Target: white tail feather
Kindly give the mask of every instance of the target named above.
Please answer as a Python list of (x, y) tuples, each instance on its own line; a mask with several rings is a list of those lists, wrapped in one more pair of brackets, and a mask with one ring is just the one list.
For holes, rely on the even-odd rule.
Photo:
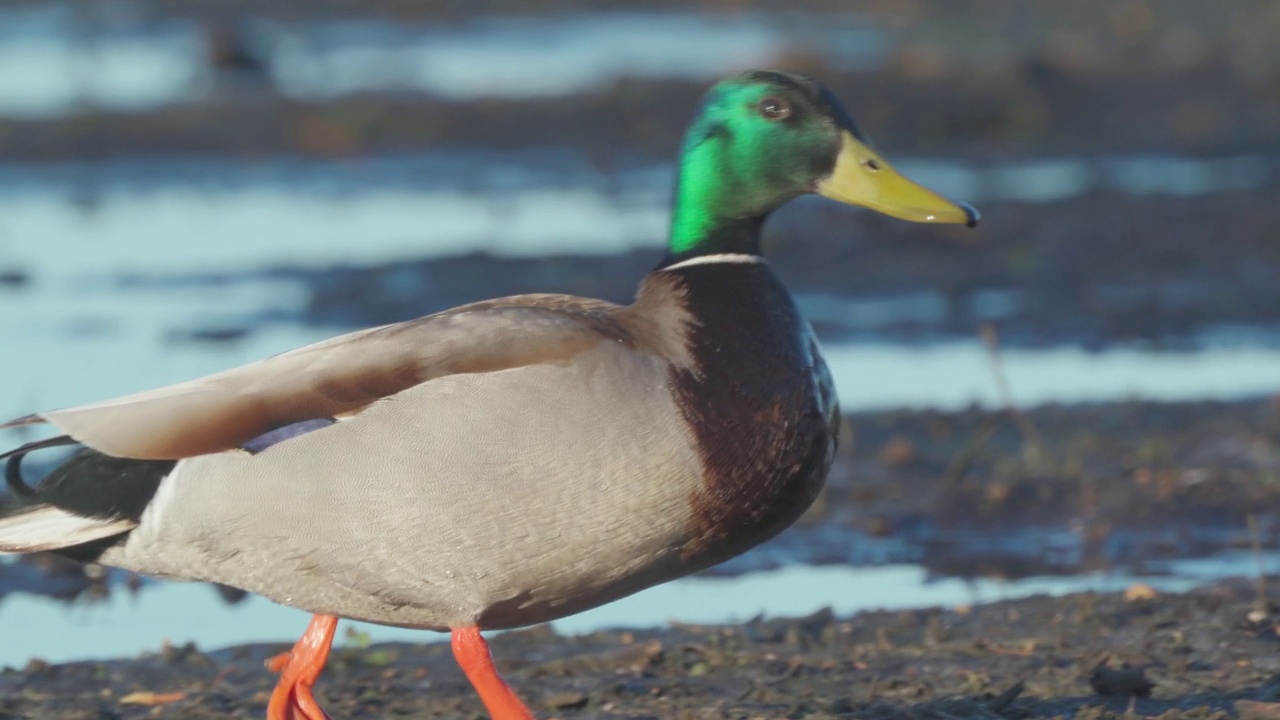
[(52, 506), (45, 505), (22, 511), (8, 517), (0, 518), (0, 554), (18, 554), (52, 550), (81, 544), (110, 537), (131, 530), (138, 524), (134, 521), (127, 519), (108, 520), (83, 517)]

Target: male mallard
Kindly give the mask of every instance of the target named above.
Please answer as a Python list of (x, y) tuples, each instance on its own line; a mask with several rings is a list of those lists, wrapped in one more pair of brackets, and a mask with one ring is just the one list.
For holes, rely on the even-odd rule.
[[(283, 673), (267, 708), (269, 720), (325, 718), (309, 690), (325, 663), (339, 617), (450, 632), (456, 658), (495, 720), (533, 717), (496, 673), (481, 631), (552, 621), (721, 562), (781, 532), (809, 506), (821, 487), (835, 451), (839, 415), (833, 385), (810, 327), (760, 254), (761, 225), (772, 210), (809, 191), (912, 221), (976, 224), (978, 213), (908, 181), (879, 156), (829, 91), (810, 79), (781, 71), (754, 71), (721, 81), (708, 92), (684, 142), (667, 256), (643, 281), (631, 306), (562, 295), (526, 295), (476, 303), (399, 324), (357, 332), (204, 378), (103, 403), (31, 415), (0, 427), (50, 423), (66, 435), (6, 452), (11, 497), (0, 516), (0, 552), (51, 551), (147, 574), (228, 584), (316, 614), (301, 641), (271, 664)], [(72, 443), (83, 449), (32, 489), (22, 483), (18, 463), (31, 450)]]

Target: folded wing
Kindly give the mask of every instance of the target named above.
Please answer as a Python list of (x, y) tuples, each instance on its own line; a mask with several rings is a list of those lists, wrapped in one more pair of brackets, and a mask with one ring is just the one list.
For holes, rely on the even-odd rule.
[(416, 385), (449, 374), (492, 372), (531, 364), (564, 362), (601, 342), (629, 342), (628, 333), (617, 317), (618, 306), (599, 301), (552, 295), (530, 295), (470, 305), (412, 321), (355, 332), (206, 377), (98, 403), (30, 415), (4, 424), (0, 428), (47, 422), (86, 446), (115, 457), (154, 460), (178, 459), (236, 448), (274, 429), (311, 419), (347, 416)]

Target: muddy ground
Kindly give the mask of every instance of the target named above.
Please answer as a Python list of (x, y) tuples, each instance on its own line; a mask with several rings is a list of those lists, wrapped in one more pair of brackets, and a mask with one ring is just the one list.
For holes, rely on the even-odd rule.
[[(542, 627), (501, 636), (492, 643), (503, 673), (541, 717), (569, 720), (596, 718), (806, 718), (1113, 718), (1274, 718), (1280, 715), (1280, 635), (1273, 615), (1280, 593), (1271, 587), (1261, 604), (1254, 584), (1241, 582), (1175, 595), (1154, 595), (1134, 586), (1126, 594), (1041, 597), (971, 607), (869, 613), (837, 618), (826, 612), (795, 619), (759, 619), (740, 625), (678, 627), (604, 632), (563, 638)], [(0, 673), (0, 717), (58, 720), (116, 718), (261, 718), (274, 680), (261, 663), (285, 645), (255, 645), (206, 653), (190, 646), (136, 659), (51, 666), (38, 662)], [(353, 645), (339, 650), (318, 687), (318, 698), (336, 718), (482, 718), (484, 712), (450, 657), (447, 645), (424, 633), (424, 644)]]

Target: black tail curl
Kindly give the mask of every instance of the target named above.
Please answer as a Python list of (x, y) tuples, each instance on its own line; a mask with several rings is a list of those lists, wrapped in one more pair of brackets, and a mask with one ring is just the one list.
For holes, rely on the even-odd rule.
[[(89, 448), (65, 435), (29, 443), (0, 455), (5, 464), (4, 475), (8, 493), (0, 493), (0, 541), (7, 522), (12, 521), (16, 529), (32, 514), (54, 510), (86, 520), (84, 527), (71, 529), (92, 530), (94, 523), (116, 524), (125, 521), (122, 531), (86, 542), (77, 542), (74, 537), (25, 538), (22, 543), (16, 543), (5, 552), (25, 552), (13, 548), (28, 547), (50, 551), (84, 562), (96, 560), (105, 550), (124, 540), (131, 528), (136, 525), (164, 479), (177, 463), (172, 460), (144, 460), (114, 457)], [(30, 453), (41, 450), (75, 445), (79, 450), (53, 469), (33, 487), (23, 478), (22, 461)]]
[(59, 436), (49, 439), (28, 443), (0, 455), (0, 459), (5, 459), (5, 481), (11, 494), (17, 498), (32, 499), (36, 498), (38, 494), (37, 490), (26, 484), (21, 473), (21, 463), (27, 454), (41, 449), (79, 444), (69, 436)]

